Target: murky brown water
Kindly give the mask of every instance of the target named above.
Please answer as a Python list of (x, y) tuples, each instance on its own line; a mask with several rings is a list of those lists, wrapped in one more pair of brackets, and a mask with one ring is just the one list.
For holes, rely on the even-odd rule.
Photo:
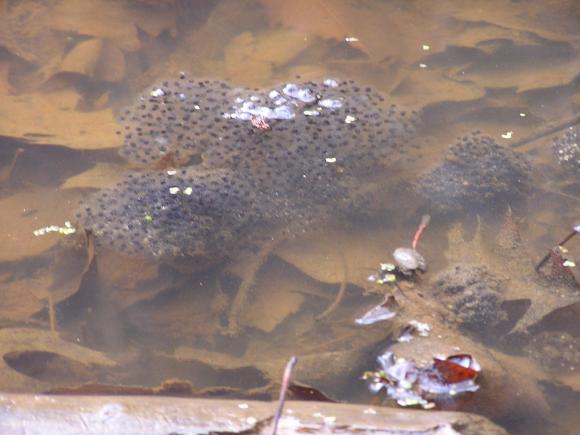
[[(0, 251), (0, 390), (12, 392), (128, 392), (127, 386), (141, 386), (143, 393), (262, 399), (276, 397), (283, 366), (292, 354), (300, 358), (293, 378), (341, 401), (398, 406), (383, 393), (373, 395), (361, 377), (364, 371), (378, 369), (376, 357), (388, 351), (424, 366), (435, 358), (464, 352), (475, 357), (482, 367), (477, 391), (434, 400), (438, 408), (481, 413), (514, 433), (575, 433), (579, 393), (580, 294), (576, 262), (580, 262), (580, 237), (571, 237), (560, 254), (537, 272), (533, 266), (580, 222), (580, 183), (578, 165), (557, 163), (552, 147), (553, 138), (578, 128), (580, 11), (576, 1), (480, 1), (476, 2), (297, 0), (287, 1), (122, 1), (5, 1), (0, 6)], [(339, 210), (340, 190), (320, 189), (320, 203), (292, 196), (283, 218), (243, 233), (234, 248), (208, 258), (155, 258), (107, 249), (96, 226), (87, 238), (75, 218), (80, 201), (122, 179), (133, 168), (117, 154), (122, 142), (120, 115), (146, 90), (152, 98), (164, 80), (177, 80), (183, 71), (192, 79), (226, 80), (230, 85), (267, 90), (287, 82), (354, 80), (383, 94), (387, 103), (418, 111), (421, 122), (401, 160), (376, 163), (371, 174), (358, 174), (348, 183), (349, 210)], [(395, 284), (368, 281), (397, 247), (409, 247), (423, 214), (432, 218), (417, 247), (428, 263), (427, 272), (411, 278), (398, 274)], [(389, 295), (395, 296), (397, 316), (367, 327), (354, 322)], [(411, 320), (429, 324), (430, 332), (404, 343), (396, 339)], [(169, 159), (137, 169), (150, 174), (200, 163), (199, 154), (186, 164)], [(467, 142), (465, 153), (448, 154), (447, 147), (475, 130), (494, 140)], [(356, 159), (373, 136), (354, 136), (337, 154), (362, 139), (347, 155)], [(270, 164), (256, 155), (255, 172)], [(310, 141), (309, 133), (300, 129), (296, 140)], [(129, 228), (114, 237), (132, 239)], [(335, 156), (326, 153), (326, 164), (335, 164)], [(179, 389), (163, 383), (177, 379)], [(290, 213), (300, 203), (303, 213)], [(276, 170), (269, 180), (277, 187)], [(487, 142), (501, 144), (499, 152)]]

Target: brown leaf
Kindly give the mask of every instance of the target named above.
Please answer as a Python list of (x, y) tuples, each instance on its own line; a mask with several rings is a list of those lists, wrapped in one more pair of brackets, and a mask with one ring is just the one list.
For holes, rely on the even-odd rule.
[[(16, 392), (40, 392), (49, 388), (54, 385), (65, 383), (70, 381), (77, 382), (80, 378), (71, 376), (68, 381), (62, 370), (75, 369), (81, 379), (91, 374), (90, 366), (114, 366), (114, 362), (101, 353), (60, 339), (57, 334), (46, 330), (18, 328), (6, 328), (0, 330), (0, 349), (2, 349), (2, 358), (0, 358), (0, 381), (2, 390)], [(57, 363), (56, 367), (50, 366)], [(51, 372), (55, 377), (51, 378)]]
[[(314, 279), (325, 283), (340, 283), (344, 274), (343, 265), (339, 251), (344, 253), (349, 273), (349, 282), (363, 287), (368, 285), (367, 277), (375, 271), (381, 262), (385, 262), (390, 258), (389, 245), (395, 248), (397, 243), (389, 237), (400, 237), (381, 230), (374, 232), (350, 230), (346, 231), (336, 228), (327, 227), (324, 234), (319, 235), (315, 234), (286, 242), (276, 249), (275, 254)], [(340, 249), (340, 247), (348, 247), (348, 249)]]
[(99, 149), (116, 147), (120, 145), (120, 141), (116, 133), (118, 126), (111, 109), (89, 112), (83, 112), (76, 110), (80, 100), (80, 95), (73, 91), (68, 90), (47, 94), (32, 93), (15, 96), (11, 95), (1, 95), (2, 101), (10, 110), (4, 112), (0, 120), (0, 128), (4, 135), (27, 139), (32, 142), (61, 145), (76, 149)]
[(192, 384), (188, 381), (177, 379), (170, 379), (155, 387), (150, 387), (126, 385), (96, 384), (94, 383), (71, 387), (59, 387), (50, 389), (44, 392), (46, 394), (63, 395), (88, 395), (92, 396), (99, 395), (116, 396), (114, 395), (125, 396), (129, 396), (133, 395), (142, 396), (151, 396), (155, 395), (164, 396), (191, 396), (195, 393)]
[(122, 178), (125, 168), (121, 165), (103, 162), (98, 162), (96, 165), (89, 169), (66, 180), (59, 188), (64, 189), (85, 188), (100, 189), (110, 187)]
[(137, 27), (141, 28), (151, 36), (157, 36), (164, 30), (168, 30), (174, 34), (176, 30), (176, 10), (172, 7), (167, 7), (163, 5), (147, 6), (133, 6), (128, 2), (110, 2), (104, 3), (99, 0), (88, 0), (83, 2), (63, 3), (57, 3), (50, 12), (50, 27), (55, 31), (109, 39), (116, 42), (118, 47), (124, 50), (136, 51), (140, 46)]
[(437, 40), (442, 28), (438, 23), (439, 8), (428, 2), (413, 3), (405, 7), (399, 7), (396, 3), (373, 0), (353, 1), (309, 0), (294, 0), (290, 2), (283, 2), (275, 0), (262, 0), (267, 15), (272, 25), (280, 24), (304, 33), (345, 42), (345, 38), (357, 38), (350, 44), (366, 53), (372, 60), (403, 60), (407, 64), (415, 62), (421, 54), (421, 44), (431, 40)]
[(126, 68), (124, 55), (114, 42), (104, 39), (91, 39), (79, 43), (69, 52), (63, 60), (59, 68), (59, 73), (73, 73), (83, 75), (97, 81), (120, 82), (124, 77)]

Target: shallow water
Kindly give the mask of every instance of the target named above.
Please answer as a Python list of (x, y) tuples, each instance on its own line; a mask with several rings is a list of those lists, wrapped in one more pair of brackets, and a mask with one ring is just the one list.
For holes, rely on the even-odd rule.
[[(361, 378), (364, 371), (378, 369), (376, 358), (387, 350), (426, 365), (435, 357), (468, 352), (482, 365), (478, 391), (436, 399), (437, 408), (462, 410), (484, 414), (513, 433), (575, 433), (579, 394), (580, 290), (569, 273), (579, 275), (573, 261), (580, 262), (580, 236), (565, 243), (565, 267), (533, 266), (579, 223), (580, 184), (578, 166), (560, 164), (552, 153), (552, 139), (579, 125), (580, 11), (574, 1), (484, 1), (478, 2), (273, 0), (228, 2), (135, 1), (62, 3), (31, 1), (3, 3), (0, 19), (0, 314), (0, 390), (18, 392), (84, 392), (87, 386), (144, 386), (153, 394), (178, 394), (160, 386), (170, 378), (184, 381), (179, 394), (204, 397), (275, 398), (283, 367), (292, 354), (300, 358), (293, 378), (339, 400), (398, 406), (382, 392), (374, 396)], [(122, 115), (145, 91), (150, 96), (164, 80), (178, 80), (182, 71), (190, 79), (224, 80), (232, 86), (269, 90), (284, 84), (332, 79), (353, 80), (385, 96), (386, 104), (418, 111), (421, 123), (402, 156), (388, 155), (362, 166), (348, 161), (306, 197), (307, 183), (286, 192), (284, 203), (274, 201), (266, 183), (247, 202), (269, 218), (250, 229), (237, 218), (221, 220), (224, 242), (218, 254), (172, 258), (127, 254), (114, 243), (103, 243), (98, 230), (87, 236), (75, 218), (80, 202), (99, 190), (110, 188), (130, 171), (165, 173), (203, 163), (212, 171), (224, 162), (193, 153), (187, 163), (170, 159), (136, 168), (120, 157)], [(397, 247), (409, 247), (422, 215), (432, 216), (416, 248), (429, 264), (426, 272), (410, 278), (399, 273), (396, 284), (369, 282)], [(448, 147), (475, 130), (523, 156), (532, 168), (528, 174), (503, 153), (489, 152), (482, 141), (466, 139), (467, 146), (494, 156), (446, 155)], [(389, 295), (396, 297), (396, 317), (363, 327), (354, 321)], [(336, 156), (324, 154), (328, 166), (343, 155), (356, 160), (373, 138), (355, 134)], [(412, 320), (430, 325), (428, 337), (416, 336), (409, 342), (396, 342), (402, 328)], [(265, 171), (272, 161), (248, 154), (239, 159), (256, 171)], [(260, 180), (279, 189), (280, 168)], [(447, 159), (442, 176), (422, 178)], [(228, 214), (233, 207), (212, 203), (212, 213)], [(306, 130), (297, 133), (296, 143), (311, 143)], [(275, 136), (277, 123), (257, 134)], [(337, 203), (344, 197), (353, 203), (343, 211)]]

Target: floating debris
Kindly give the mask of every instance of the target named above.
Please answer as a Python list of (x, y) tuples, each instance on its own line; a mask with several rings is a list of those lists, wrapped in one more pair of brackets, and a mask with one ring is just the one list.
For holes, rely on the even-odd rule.
[(381, 284), (388, 283), (393, 283), (397, 281), (397, 272), (398, 274), (397, 268), (395, 264), (387, 263), (380, 263), (380, 269), (379, 273), (370, 275), (367, 277), (367, 281), (373, 283)]
[(402, 273), (406, 275), (410, 275), (418, 271), (423, 272), (427, 271), (427, 264), (425, 258), (416, 250), (412, 248), (397, 248), (393, 253), (393, 257), (399, 269)]
[(501, 134), (501, 137), (505, 139), (512, 139), (513, 135), (514, 132), (512, 131), (508, 131), (505, 133)]
[(377, 372), (365, 372), (362, 378), (370, 381), (369, 387), (372, 392), (377, 393), (384, 389), (388, 397), (396, 401), (399, 406), (419, 406), (425, 409), (435, 408), (437, 400), (456, 396), (463, 393), (476, 391), (480, 388), (475, 382), (481, 372), (481, 366), (471, 355), (465, 354), (452, 355), (444, 359), (434, 358), (430, 365), (420, 368), (415, 361), (398, 358), (391, 352), (387, 352), (376, 358), (380, 368)]
[(382, 304), (375, 306), (360, 317), (355, 320), (355, 323), (359, 325), (370, 325), (381, 321), (388, 320), (396, 316), (397, 313), (398, 303), (393, 295), (389, 295)]
[(398, 342), (408, 342), (412, 340), (416, 336), (425, 337), (429, 336), (431, 331), (431, 327), (426, 323), (415, 320), (411, 320), (408, 324), (403, 327), (397, 339)]
[(66, 221), (63, 226), (52, 225), (32, 231), (34, 236), (43, 236), (50, 233), (57, 233), (63, 235), (68, 235), (75, 234), (77, 230), (69, 221)]

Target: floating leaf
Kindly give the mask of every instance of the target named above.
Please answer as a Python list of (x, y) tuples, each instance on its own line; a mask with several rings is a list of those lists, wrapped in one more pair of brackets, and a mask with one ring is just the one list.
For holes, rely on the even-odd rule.
[(394, 296), (390, 295), (383, 303), (374, 307), (368, 311), (360, 317), (355, 320), (355, 323), (359, 325), (370, 325), (384, 320), (388, 320), (394, 317), (397, 313), (398, 304)]

